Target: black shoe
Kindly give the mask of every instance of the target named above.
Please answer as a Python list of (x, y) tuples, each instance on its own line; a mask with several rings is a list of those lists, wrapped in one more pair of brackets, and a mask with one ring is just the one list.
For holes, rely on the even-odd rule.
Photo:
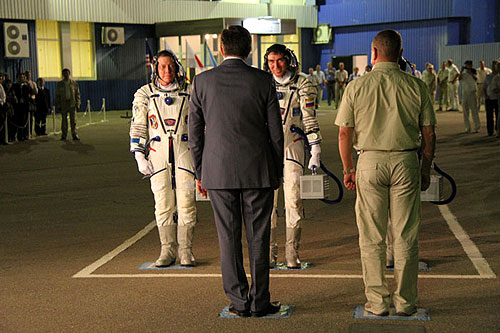
[(66, 139), (65, 135), (64, 137), (63, 135), (60, 139), (61, 141), (65, 141)]
[(371, 307), (369, 305), (365, 305), (365, 311), (370, 314), (375, 316), (379, 316), (384, 317), (382, 316), (387, 316), (389, 315), (389, 311), (384, 311), (380, 313), (376, 313), (371, 311)]
[(229, 314), (238, 316), (239, 317), (250, 317), (250, 312), (251, 311), (247, 310), (240, 311), (234, 308), (233, 304), (232, 303), (229, 307), (228, 312), (229, 310)]
[(278, 312), (280, 310), (281, 306), (280, 302), (270, 302), (268, 306), (265, 310), (253, 312), (252, 310), (251, 315), (253, 317), (262, 317), (266, 316), (270, 314), (274, 314)]
[(74, 141), (78, 141), (81, 139), (76, 135), (74, 135), (73, 138)]
[(417, 311), (418, 310), (414, 310), (414, 311), (410, 313), (402, 312), (396, 312), (395, 314), (396, 316), (407, 317), (414, 315)]

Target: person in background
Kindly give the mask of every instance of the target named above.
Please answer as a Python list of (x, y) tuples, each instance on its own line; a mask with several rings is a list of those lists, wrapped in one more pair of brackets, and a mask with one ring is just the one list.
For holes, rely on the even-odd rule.
[(323, 92), (327, 82), (325, 73), (321, 70), (321, 66), (319, 64), (316, 66), (316, 70), (315, 73), (317, 76), (320, 82), (320, 85), (317, 92), (317, 97), (318, 107), (319, 105), (319, 101), (320, 103), (323, 98)]
[(68, 129), (68, 122), (67, 118), (69, 113), (71, 130), (73, 140), (81, 140), (77, 134), (77, 111), (80, 107), (80, 102), (81, 104), (79, 87), (76, 81), (71, 79), (71, 73), (69, 69), (65, 68), (62, 72), (63, 79), (57, 83), (55, 95), (55, 103), (57, 108), (61, 113), (62, 118), (61, 131), (62, 131), (61, 140), (66, 140)]
[(416, 64), (413, 63), (412, 65), (413, 71), (413, 75), (418, 78), (421, 79), (422, 79), (422, 73), (417, 69)]
[[(461, 70), (460, 74), (459, 79), (462, 83), (462, 102), (464, 125), (466, 133), (478, 133), (480, 129), (480, 121), (478, 113), (477, 96), (477, 71), (473, 68), (473, 64), (471, 60), (466, 60)], [(471, 115), (474, 123), (474, 127), (472, 130), (471, 127), (469, 117), (469, 112)]]
[(321, 81), (319, 77), (316, 73), (312, 67), (310, 67), (308, 71), (309, 73), (307, 76), (307, 77), (311, 82), (316, 90), (316, 94), (315, 101), (316, 109), (319, 105), (319, 97), (318, 93), (321, 89)]
[(17, 140), (21, 142), (27, 140), (29, 135), (29, 105), (32, 94), (31, 87), (27, 84), (26, 77), (24, 73), (18, 73), (17, 78), (17, 82), (13, 86), (14, 91), (17, 99), (17, 103), (15, 105), (15, 120), (14, 125), (17, 129)]
[[(487, 98), (486, 101), (487, 124), (488, 124), (488, 118), (491, 125), (493, 118), (493, 112), (496, 116), (496, 123), (497, 124), (493, 123), (493, 127), (495, 127), (497, 133), (496, 137), (500, 139), (500, 122), (499, 118), (500, 102), (500, 60), (492, 61), (492, 67), (494, 71), (486, 77), (483, 87), (486, 91)], [(490, 126), (488, 126), (488, 136), (492, 131)]]
[(438, 111), (445, 111), (449, 108), (448, 91), (448, 80), (449, 72), (446, 61), (443, 61), (440, 69), (437, 76), (438, 92), (439, 103), (439, 107)]
[(29, 98), (28, 108), (29, 114), (29, 134), (31, 138), (33, 131), (34, 115), (36, 111), (36, 95), (38, 94), (38, 90), (37, 85), (32, 79), (32, 74), (30, 70), (26, 70), (25, 73), (26, 81), (29, 86), (31, 90)]
[(6, 108), (7, 121), (8, 127), (7, 126), (8, 136), (8, 142), (14, 142), (16, 137), (17, 130), (16, 121), (15, 111), (17, 107), (18, 101), (17, 97), (15, 93), (12, 81), (10, 79), (6, 79), (4, 83), (4, 87), (6, 95), (6, 102), (4, 107)]
[(447, 63), (448, 71), (448, 96), (450, 103), (451, 109), (448, 111), (458, 111), (459, 101), (458, 91), (459, 85), (460, 70), (458, 68), (454, 63), (452, 59), (448, 59)]
[(437, 82), (437, 76), (434, 70), (434, 66), (433, 65), (429, 63), (426, 67), (426, 69), (422, 75), (422, 79), (426, 85), (429, 90), (431, 100), (434, 104)]
[(349, 75), (348, 82), (346, 83), (348, 83), (354, 80), (359, 78), (360, 77), (362, 76), (359, 73), (359, 69), (358, 67), (354, 67), (353, 69), (353, 73)]
[(8, 140), (6, 138), (7, 125), (6, 124), (7, 117), (6, 96), (5, 91), (3, 85), (5, 78), (5, 77), (2, 72), (1, 74), (0, 72), (0, 145), (6, 145), (8, 144)]
[(492, 69), (486, 67), (485, 65), (485, 61), (481, 60), (479, 64), (479, 68), (476, 69), (477, 73), (477, 95), (478, 109), (480, 109), (480, 107), (484, 100), (484, 90), (482, 86), (486, 77), (492, 73)]
[(45, 87), (45, 80), (42, 78), (38, 78), (37, 83), (38, 88), (38, 92), (36, 96), (36, 111), (34, 116), (35, 120), (35, 132), (37, 136), (47, 135), (46, 130), (46, 118), (50, 111), (51, 105), (50, 97), (50, 93), (49, 89)]
[(325, 72), (327, 91), (327, 99), (329, 107), (331, 105), (331, 101), (334, 100), (335, 96), (335, 78), (336, 70), (333, 66), (331, 62), (327, 62), (327, 68)]
[(365, 68), (365, 70), (362, 75), (364, 75), (370, 72), (371, 72), (372, 68), (370, 65), (366, 65)]
[(343, 62), (339, 62), (339, 69), (336, 73), (336, 80), (335, 99), (336, 109), (338, 109), (340, 102), (342, 98), (347, 81), (349, 76), (348, 72), (344, 69), (345, 66)]

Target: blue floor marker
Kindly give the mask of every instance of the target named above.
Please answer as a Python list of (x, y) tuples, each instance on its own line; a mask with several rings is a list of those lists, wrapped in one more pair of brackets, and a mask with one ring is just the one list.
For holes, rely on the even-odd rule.
[(427, 321), (431, 320), (430, 316), (426, 309), (418, 308), (416, 313), (411, 316), (405, 317), (407, 316), (396, 316), (395, 314), (396, 312), (394, 308), (390, 308), (389, 315), (387, 316), (376, 316), (364, 310), (364, 305), (360, 305), (355, 308), (355, 310), (353, 314), (353, 318), (362, 319), (388, 320), (406, 320), (404, 321), (412, 320)]
[(188, 270), (194, 268), (191, 266), (181, 266), (180, 264), (176, 264), (165, 267), (157, 267), (151, 262), (147, 262), (145, 263), (139, 267), (139, 270)]
[[(282, 304), (279, 312), (262, 317), (254, 317), (253, 319), (271, 318), (274, 319), (285, 319), (290, 318), (291, 315), (293, 311), (294, 307), (293, 305), (286, 305)], [(219, 316), (222, 318), (233, 319), (246, 319), (250, 317), (240, 317), (229, 313), (229, 305), (228, 305), (224, 307)]]
[[(431, 269), (426, 262), (420, 261), (419, 260), (419, 264), (418, 271), (423, 272), (430, 272), (431, 270)], [(385, 268), (389, 271), (394, 271), (394, 266), (390, 266), (392, 267), (387, 267)]]
[(271, 268), (271, 270), (276, 270), (281, 271), (285, 270), (286, 271), (294, 271), (309, 270), (312, 265), (311, 263), (307, 262), (302, 262), (301, 264), (301, 268), (288, 268), (285, 262), (278, 262), (274, 268)]

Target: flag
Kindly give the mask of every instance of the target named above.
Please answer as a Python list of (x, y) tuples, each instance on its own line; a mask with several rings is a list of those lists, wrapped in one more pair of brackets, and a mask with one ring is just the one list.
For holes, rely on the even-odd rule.
[(146, 68), (151, 68), (152, 64), (152, 53), (148, 42), (146, 38), (146, 52), (145, 56)]
[(215, 59), (211, 50), (206, 41), (204, 42), (205, 54), (205, 67), (207, 64), (207, 58), (206, 60), (207, 54), (208, 54), (210, 62), (210, 66), (215, 67), (217, 67), (217, 63)]
[(199, 67), (200, 69), (204, 69), (204, 67), (202, 63), (191, 47), (187, 41), (186, 42), (186, 59), (187, 67), (190, 68), (194, 68)]

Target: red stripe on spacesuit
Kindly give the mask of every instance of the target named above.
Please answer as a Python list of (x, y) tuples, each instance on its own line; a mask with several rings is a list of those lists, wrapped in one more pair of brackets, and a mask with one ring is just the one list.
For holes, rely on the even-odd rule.
[(299, 137), (299, 138), (294, 139), (293, 141), (294, 143), (300, 140), (301, 140), (303, 139)]

